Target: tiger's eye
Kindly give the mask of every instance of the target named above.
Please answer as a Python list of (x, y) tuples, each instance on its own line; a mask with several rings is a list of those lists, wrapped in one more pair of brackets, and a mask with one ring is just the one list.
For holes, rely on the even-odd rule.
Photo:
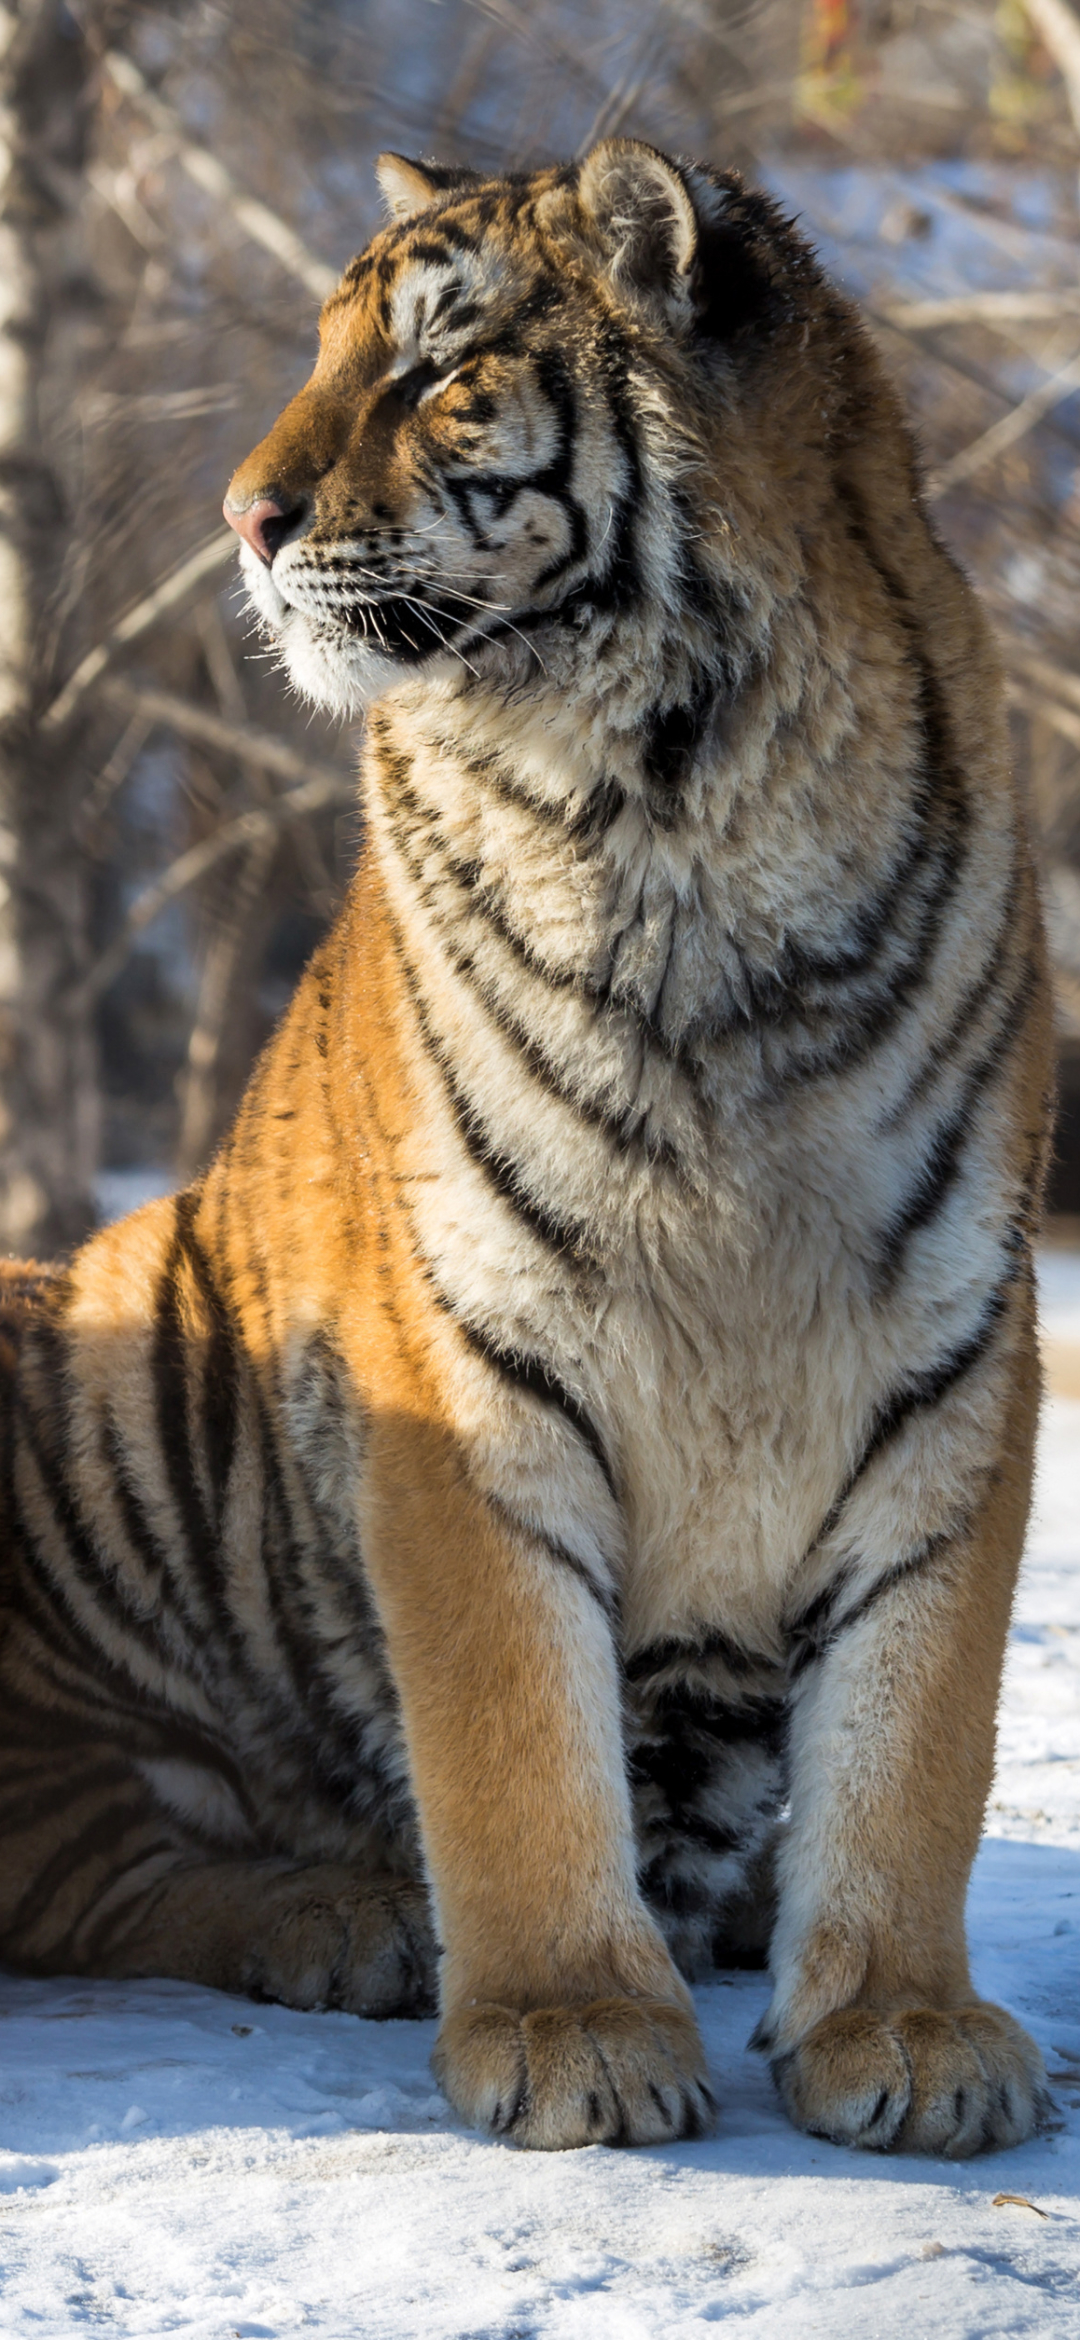
[(426, 360), (420, 362), (401, 376), (394, 379), (388, 387), (410, 411), (415, 409), (424, 393), (442, 379), (441, 369), (432, 361)]

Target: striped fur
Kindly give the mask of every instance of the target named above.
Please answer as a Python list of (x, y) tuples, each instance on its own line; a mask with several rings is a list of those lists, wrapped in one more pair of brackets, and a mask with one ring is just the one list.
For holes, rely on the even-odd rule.
[(251, 599), (296, 686), (341, 712), (370, 708), (362, 776), (367, 852), (341, 921), (308, 970), (218, 1158), (197, 1185), (101, 1234), (46, 1286), (12, 1290), (7, 1323), (1, 1947), (32, 1971), (153, 1972), (380, 2013), (442, 2001), (438, 2072), (464, 2115), (534, 2145), (664, 2138), (703, 2125), (712, 2105), (683, 1975), (770, 1952), (775, 1994), (761, 2034), (794, 2119), (843, 2141), (962, 2154), (1028, 2134), (1044, 2100), (1038, 2054), (1008, 2016), (971, 1998), (962, 1906), (989, 1778), (1003, 1641), (1027, 1508), (1037, 1391), (1030, 1250), (1043, 1166), (1049, 1036), (1038, 908), (984, 619), (925, 519), (911, 445), (869, 343), (788, 222), (735, 179), (614, 139), (576, 168), (495, 182), (384, 158), (392, 220), (326, 304), (316, 373), (230, 484), (233, 511), (276, 500), (272, 566), (243, 553)]

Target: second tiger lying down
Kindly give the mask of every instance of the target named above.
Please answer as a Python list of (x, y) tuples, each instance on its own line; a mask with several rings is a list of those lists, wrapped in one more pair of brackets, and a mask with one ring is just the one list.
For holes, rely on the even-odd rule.
[(862, 330), (773, 205), (726, 176), (613, 139), (577, 167), (494, 181), (385, 158), (392, 219), (325, 306), (316, 371), (228, 490), (253, 603), (299, 687), (344, 712), (368, 703), (363, 867), (205, 1178), (99, 1236), (54, 1280), (9, 1277), (0, 1786), (0, 1952), (30, 1970), (173, 1977), (378, 2015), (441, 2004), (438, 2077), (464, 2117), (534, 2146), (666, 2139), (706, 2124), (714, 2107), (684, 1976), (769, 1951), (774, 1996), (759, 2033), (794, 2121), (841, 2142), (960, 2155), (1027, 2137), (1046, 2102), (1039, 2053), (1009, 2015), (972, 1997), (962, 1913), (991, 1767), (1002, 1651), (1028, 1502), (1037, 1393), (1030, 1242), (1042, 1177), (1048, 1037), (1037, 906), (984, 621), (925, 520), (910, 443)]

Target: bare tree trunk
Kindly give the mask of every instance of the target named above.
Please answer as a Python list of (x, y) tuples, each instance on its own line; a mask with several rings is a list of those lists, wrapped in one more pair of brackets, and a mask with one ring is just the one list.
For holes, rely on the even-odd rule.
[(70, 263), (72, 189), (77, 186), (87, 60), (81, 34), (60, 0), (11, 0), (0, 8), (0, 1250), (46, 1253), (77, 1238), (91, 1221), (89, 1193), (96, 1148), (97, 1085), (89, 1016), (64, 1009), (85, 958), (85, 901), (74, 814), (71, 739), (44, 739), (38, 723), (49, 685), (43, 623), (63, 548), (65, 521), (55, 465), (39, 409), (40, 382), (50, 324)]

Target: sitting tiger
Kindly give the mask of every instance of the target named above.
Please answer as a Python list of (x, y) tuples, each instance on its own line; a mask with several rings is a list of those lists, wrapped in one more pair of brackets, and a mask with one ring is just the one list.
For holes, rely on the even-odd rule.
[(46, 1286), (12, 1274), (7, 1297), (0, 1950), (28, 1972), (171, 1976), (287, 2002), (389, 2016), (440, 2006), (436, 2075), (462, 2118), (532, 2147), (655, 2142), (704, 2130), (716, 2109), (686, 1981), (725, 1961), (771, 1963), (772, 2001), (757, 2034), (794, 2122), (844, 2144), (961, 2156), (1028, 2137), (1048, 2105), (1039, 2051), (1009, 2015), (972, 1995), (964, 1900), (991, 1772), (1000, 1666), (1029, 1497), (1038, 1386), (1031, 1255), (1045, 1147), (1049, 1015), (1031, 853), (1008, 764), (995, 657), (973, 595), (927, 524), (911, 442), (863, 329), (774, 204), (735, 177), (613, 137), (577, 165), (500, 178), (383, 157), (390, 219), (324, 306), (316, 371), (228, 487), (251, 602), (299, 690), (366, 723), (362, 868), (204, 1177), (98, 1235)]

